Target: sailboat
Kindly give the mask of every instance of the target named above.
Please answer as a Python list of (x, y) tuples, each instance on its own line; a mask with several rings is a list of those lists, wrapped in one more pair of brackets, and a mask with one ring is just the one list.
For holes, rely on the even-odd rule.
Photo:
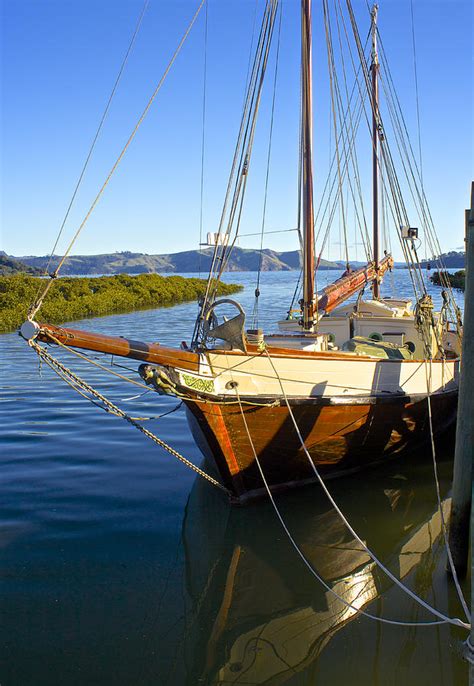
[[(263, 494), (306, 484), (318, 478), (351, 473), (427, 442), (432, 428), (436, 436), (445, 433), (456, 419), (461, 340), (459, 313), (448, 289), (440, 312), (436, 312), (426, 289), (417, 256), (418, 229), (408, 222), (379, 105), (379, 67), (377, 5), (371, 11), (371, 54), (367, 63), (349, 0), (346, 4), (360, 60), (356, 73), (361, 103), (364, 90), (371, 121), (373, 227), (370, 258), (365, 266), (352, 269), (348, 259), (345, 273), (334, 283), (318, 291), (313, 178), (312, 46), (312, 1), (301, 1), (301, 74), (299, 200), (301, 206), (302, 296), (299, 307), (279, 322), (279, 333), (267, 334), (257, 325), (246, 327), (246, 314), (238, 301), (217, 298), (217, 286), (237, 238), (250, 165), (258, 112), (279, 4), (277, 0), (266, 0), (219, 229), (212, 239), (213, 254), (206, 292), (202, 298), (191, 342), (177, 348), (38, 323), (30, 316), (20, 331), (25, 338), (140, 360), (139, 375), (153, 389), (182, 399), (192, 434), (202, 453), (216, 465), (220, 478), (235, 502), (244, 503)], [(380, 200), (389, 194), (392, 215), (414, 287), (414, 300), (382, 297), (380, 287), (384, 275), (393, 268), (393, 257), (388, 251), (381, 255), (379, 238)], [(338, 196), (342, 203), (344, 178), (349, 182), (354, 161), (353, 140), (355, 124), (349, 113), (352, 96), (348, 94), (344, 105), (333, 104)], [(415, 197), (431, 234), (424, 192)], [(329, 37), (328, 2), (323, 0), (326, 32)], [(257, 307), (259, 290), (254, 291)]]

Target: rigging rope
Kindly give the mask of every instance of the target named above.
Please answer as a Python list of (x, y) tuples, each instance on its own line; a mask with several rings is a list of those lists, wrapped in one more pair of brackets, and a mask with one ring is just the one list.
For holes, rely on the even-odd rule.
[[(255, 91), (257, 75), (260, 66), (270, 14), (271, 4), (267, 1), (259, 36), (249, 83), (246, 92), (240, 128), (234, 152), (234, 155), (223, 205), (218, 231), (218, 235), (222, 234), (233, 182), (236, 175), (237, 168), (239, 168), (239, 178), (242, 165), (242, 150), (245, 144), (244, 140), (248, 127), (248, 121)], [(209, 273), (209, 281), (214, 272), (216, 262), (218, 259), (218, 245), (216, 244)], [(204, 300), (208, 299), (209, 295), (209, 287), (206, 292)], [(234, 197), (236, 192), (234, 187)]]
[[(387, 86), (382, 83), (384, 90), (388, 89), (387, 101), (390, 115), (393, 121), (394, 130), (398, 137), (397, 144), (402, 157), (402, 149), (407, 161), (408, 171), (405, 165), (403, 165), (408, 184), (424, 230), (426, 238), (434, 259), (439, 265), (441, 283), (450, 295), (450, 308), (453, 319), (457, 324), (459, 334), (460, 325), (456, 309), (454, 294), (449, 280), (444, 273), (446, 269), (444, 262), (441, 256), (442, 252), (423, 185), (422, 170), (418, 166), (411, 142), (398, 95), (396, 91), (382, 40), (379, 35), (379, 42), (381, 50), (381, 54), (387, 76)], [(416, 199), (409, 176), (411, 178), (415, 189)], [(416, 176), (420, 183), (420, 189), (417, 183)]]
[[(407, 210), (404, 201), (390, 148), (388, 144), (387, 136), (380, 112), (377, 112), (380, 128), (384, 135), (379, 137), (380, 147), (380, 155), (378, 159), (379, 167), (385, 164), (387, 178), (392, 195), (388, 198), (391, 211), (398, 226), (410, 226)], [(415, 263), (402, 236), (400, 230), (398, 237), (409, 271), (416, 299), (427, 294), (420, 266)], [(363, 66), (363, 73), (367, 91), (370, 98), (371, 90), (370, 76), (363, 52), (359, 33), (352, 6), (351, 0), (346, 0), (352, 30), (360, 61)], [(371, 125), (365, 112), (368, 127), (370, 132)], [(379, 37), (379, 31), (376, 36)], [(371, 108), (373, 104), (371, 99)]]
[(181, 50), (201, 10), (205, 0), (201, 0), (199, 5), (178, 45), (169, 62), (161, 78), (147, 104), (120, 153), (118, 157), (113, 165), (84, 218), (75, 233), (64, 254), (46, 286), (41, 294), (30, 308), (28, 315), (28, 319), (33, 319), (40, 308), (52, 284), (70, 253), (75, 243), (99, 201), (104, 191), (130, 145), (156, 97)]
[[(360, 232), (367, 258), (367, 263), (372, 260), (371, 240), (367, 224), (365, 213), (361, 181), (360, 177), (357, 150), (355, 143), (359, 120), (356, 126), (354, 125), (350, 107), (348, 107), (349, 121), (352, 139), (352, 148), (350, 149), (355, 180), (362, 217), (362, 223), (357, 209), (357, 218)], [(341, 23), (344, 30), (344, 34), (349, 52), (350, 59), (359, 90), (360, 92), (359, 76), (361, 69), (361, 65), (356, 69), (351, 45), (348, 36), (346, 24), (342, 10), (340, 0), (335, 5), (335, 12), (339, 46), (341, 57), (346, 97), (346, 101), (350, 104), (350, 100), (347, 87), (347, 80), (345, 62), (343, 55), (343, 45), (341, 31)], [(364, 47), (365, 52), (372, 37), (372, 33), (369, 29)], [(352, 184), (350, 184), (351, 191), (354, 202), (354, 207), (357, 208), (357, 204), (355, 200)], [(355, 83), (353, 89), (355, 89)]]
[(260, 292), (259, 288), (263, 255), (263, 246), (265, 227), (268, 189), (270, 166), (272, 146), (276, 93), (280, 48), (281, 29), (282, 23), (283, 4), (280, 5), (280, 12), (278, 34), (273, 87), (273, 91), (270, 120), (269, 140), (268, 143), (267, 162), (264, 192), (264, 198), (260, 240), (259, 261), (255, 291), (255, 296), (253, 314), (253, 328), (258, 328), (258, 307)]
[[(470, 629), (470, 625), (466, 624), (457, 618), (452, 619), (433, 609), (403, 584), (395, 576), (393, 579), (397, 585), (419, 602), (425, 606), (440, 619), (432, 621), (420, 622), (407, 622), (381, 617), (368, 612), (348, 601), (330, 586), (316, 570), (297, 543), (285, 522), (283, 517), (277, 505), (265, 476), (250, 433), (242, 406), (240, 406), (241, 415), (243, 420), (245, 430), (261, 477), (270, 500), (281, 525), (294, 549), (309, 571), (323, 587), (347, 607), (364, 616), (380, 623), (405, 627), (409, 626), (433, 626), (448, 623)], [(382, 568), (386, 569), (371, 552), (360, 538), (353, 531), (347, 521), (347, 527), (374, 563)], [(342, 519), (346, 523), (344, 516), (330, 495), (321, 479), (320, 479), (326, 494)], [(297, 432), (301, 439), (302, 445), (306, 451), (305, 445), (290, 409), (290, 414), (293, 419)], [(240, 401), (240, 396), (236, 387), (236, 395)]]
[(449, 545), (447, 527), (441, 503), (441, 497), (440, 488), (437, 465), (432, 414), (431, 401), (432, 360), (431, 356), (425, 363), (425, 369), (427, 389), (427, 398), (428, 416), (430, 433), (431, 451), (434, 477), (438, 508), (440, 514), (442, 531), (450, 570), (455, 586), (457, 594), (468, 622), (470, 621), (470, 612), (465, 599), (461, 588)]
[[(200, 337), (205, 335), (203, 329), (208, 303), (216, 298), (217, 285), (238, 236), (253, 144), (264, 79), (271, 43), (278, 4), (278, 0), (267, 0), (244, 109), (230, 173), (218, 230), (219, 239), (216, 243), (211, 263), (206, 291), (202, 300), (200, 314), (197, 319), (193, 335), (193, 344), (197, 343)], [(235, 227), (235, 234), (231, 244), (229, 239)]]
[(176, 458), (204, 479), (224, 492), (229, 498), (231, 495), (230, 491), (222, 484), (201, 469), (153, 433), (144, 427), (134, 418), (129, 415), (102, 394), (88, 384), (76, 374), (58, 360), (48, 353), (46, 349), (38, 344), (33, 338), (27, 342), (30, 346), (47, 365), (81, 395), (98, 407), (123, 419), (133, 426), (160, 447)]
[[(366, 238), (362, 235), (363, 241), (366, 247), (367, 261), (371, 261), (370, 248), (370, 240), (366, 226), (365, 214), (363, 204), (360, 180), (357, 169), (357, 156), (355, 146), (355, 141), (364, 107), (363, 98), (359, 82), (359, 71), (354, 70), (356, 79), (350, 94), (344, 116), (340, 112), (341, 128), (338, 138), (342, 143), (342, 153), (343, 159), (342, 180), (348, 177), (349, 185), (353, 199), (355, 199), (354, 191), (350, 179), (350, 170), (349, 166), (350, 160), (356, 174), (357, 182), (363, 220), (365, 226)], [(320, 253), (321, 257), (325, 247), (338, 205), (338, 199), (340, 192), (337, 175), (332, 176), (332, 172), (336, 162), (336, 152), (334, 152), (319, 205), (316, 213), (315, 226), (320, 223), (315, 240), (317, 242), (321, 233), (326, 215), (328, 215), (326, 230)], [(358, 96), (355, 103), (355, 118), (351, 113), (351, 104), (358, 85)], [(331, 204), (332, 196), (335, 186), (338, 186), (335, 196)], [(347, 122), (348, 118), (351, 132), (349, 135)], [(331, 117), (330, 125), (332, 129), (332, 115)], [(326, 201), (323, 209), (323, 204), (326, 197)]]
[(386, 575), (402, 590), (416, 602), (443, 621), (463, 628), (470, 629), (470, 622), (464, 622), (458, 618), (451, 618), (447, 617), (427, 603), (402, 583), (381, 561), (366, 545), (354, 529), (341, 510), (332, 496), (320, 474), (310, 454), (295, 418), (280, 376), (266, 347), (264, 350), (277, 378), (290, 416), (299, 440), (305, 454), (318, 481), (322, 487), (326, 495), (340, 517), (343, 523), (369, 556)]
[[(242, 150), (237, 184), (232, 203), (226, 233), (229, 239), (235, 222), (235, 235), (233, 241), (230, 245), (228, 240), (223, 247), (217, 277), (218, 281), (221, 277), (239, 234), (241, 217), (242, 213), (250, 163), (251, 158), (258, 115), (263, 88), (265, 75), (269, 57), (278, 4), (278, 0), (271, 0), (272, 4), (262, 55), (260, 71), (256, 73), (255, 88), (252, 96), (253, 110), (247, 121), (246, 128), (247, 144)], [(217, 286), (216, 282), (212, 298), (215, 298)]]
[[(44, 276), (48, 276), (50, 266), (60, 239), (81, 184), (101, 131), (104, 124), (116, 92), (142, 23), (143, 18), (149, 4), (149, 0), (145, 0), (134, 31), (122, 62), (114, 84), (90, 147), (76, 184), (70, 201), (63, 219), (57, 236), (44, 271)], [(40, 284), (35, 299), (37, 300), (42, 289)]]
[(420, 117), (419, 94), (418, 85), (417, 64), (416, 51), (415, 32), (414, 15), (413, 0), (410, 0), (411, 20), (413, 54), (414, 74), (416, 101), (417, 124), (418, 134), (418, 141), (419, 157), (420, 173), (421, 187), (424, 188), (423, 179), (423, 162), (422, 153), (421, 134)]
[(198, 268), (199, 278), (201, 278), (201, 261), (202, 251), (203, 213), (204, 185), (205, 140), (206, 116), (206, 102), (207, 80), (207, 55), (208, 33), (208, 0), (205, 0), (205, 16), (204, 39), (203, 81), (202, 121), (201, 154), (201, 167), (200, 190), (200, 206), (199, 229), (198, 264)]
[(346, 265), (347, 270), (349, 270), (349, 260), (346, 218), (342, 185), (340, 154), (338, 143), (337, 126), (337, 119), (335, 99), (335, 90), (337, 86), (334, 81), (335, 71), (334, 59), (330, 26), (329, 11), (327, 4), (327, 0), (323, 0), (323, 6), (328, 66), (330, 87), (331, 103), (335, 141), (335, 147), (336, 153), (340, 203), (344, 237), (344, 241)]

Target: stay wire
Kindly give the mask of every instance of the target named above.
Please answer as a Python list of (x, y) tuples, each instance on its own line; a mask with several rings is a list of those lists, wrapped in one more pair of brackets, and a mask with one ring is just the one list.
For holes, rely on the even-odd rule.
[(244, 105), (245, 103), (245, 99), (249, 83), (250, 73), (252, 62), (252, 53), (254, 44), (257, 14), (258, 4), (258, 0), (255, 0), (253, 16), (252, 27), (252, 31), (250, 45), (245, 84), (244, 95)]
[[(384, 133), (383, 141), (380, 137), (380, 150), (379, 165), (384, 163), (392, 197), (389, 204), (398, 226), (409, 225), (408, 215), (401, 191), (400, 184), (396, 173), (393, 159), (387, 139), (387, 135), (380, 112), (378, 112), (381, 129)], [(359, 32), (355, 18), (351, 0), (346, 0), (351, 25), (355, 43), (359, 54), (359, 59), (363, 69), (363, 73), (367, 92), (371, 99), (371, 88), (370, 77), (363, 51)], [(427, 292), (421, 275), (414, 262), (399, 231), (398, 233), (399, 241), (408, 266), (414, 292), (416, 299)], [(367, 124), (370, 132), (371, 126), (366, 114)]]
[[(203, 324), (209, 300), (215, 300), (218, 284), (227, 265), (228, 260), (238, 237), (253, 145), (264, 80), (272, 39), (276, 14), (278, 7), (278, 0), (267, 0), (266, 15), (262, 27), (257, 54), (254, 61), (254, 67), (250, 84), (245, 114), (242, 120), (228, 188), (234, 187), (230, 209), (226, 211), (228, 199), (227, 194), (219, 228), (219, 235), (222, 235), (222, 230), (225, 222), (226, 228), (223, 233), (225, 237), (220, 250), (218, 241), (213, 256), (206, 292), (201, 305), (201, 313), (196, 322), (193, 344), (197, 342), (199, 331), (204, 337)], [(229, 239), (234, 230), (234, 237), (231, 243)]]
[[(434, 260), (439, 263), (441, 282), (450, 295), (450, 304), (451, 314), (457, 319), (455, 312), (455, 300), (451, 285), (444, 273), (446, 269), (442, 256), (442, 252), (427, 199), (423, 184), (422, 171), (418, 166), (399, 99), (385, 52), (383, 42), (378, 33), (381, 55), (387, 75), (387, 82), (389, 94), (387, 101), (390, 106), (390, 98), (393, 102), (389, 111), (394, 120), (394, 129), (403, 145), (399, 145), (400, 154), (402, 148), (406, 158), (412, 180), (418, 197), (419, 207), (418, 211), (425, 233), (427, 244), (430, 248)], [(405, 174), (416, 206), (418, 202), (413, 195), (413, 190), (404, 164)], [(421, 190), (417, 187), (416, 175), (420, 183)]]
[[(256, 83), (256, 87), (253, 99), (253, 110), (247, 125), (247, 140), (246, 145), (243, 151), (241, 171), (239, 175), (239, 182), (234, 200), (234, 209), (230, 214), (227, 229), (227, 234), (229, 237), (235, 224), (235, 236), (233, 242), (229, 245), (228, 243), (224, 245), (222, 258), (218, 274), (218, 279), (220, 279), (224, 270), (239, 233), (241, 217), (253, 146), (265, 75), (267, 67), (271, 46), (277, 9), (278, 9), (278, 0), (273, 0), (262, 58), (261, 66)], [(233, 221), (237, 215), (237, 221)]]
[[(354, 209), (357, 219), (360, 233), (366, 254), (367, 262), (370, 262), (372, 257), (371, 250), (371, 243), (365, 211), (359, 168), (357, 149), (355, 141), (358, 130), (358, 124), (355, 128), (352, 114), (349, 107), (349, 123), (353, 144), (350, 150), (359, 204), (362, 217), (362, 222), (360, 217), (355, 195), (350, 183), (351, 192), (354, 203)], [(356, 70), (351, 43), (348, 39), (347, 29), (344, 14), (341, 7), (340, 0), (334, 0), (334, 7), (336, 20), (338, 39), (343, 71), (346, 100), (349, 104), (350, 100), (347, 84), (347, 79), (345, 63), (343, 55), (343, 44), (341, 30), (341, 23), (343, 28), (351, 63), (354, 73), (355, 78), (359, 84), (360, 65)], [(365, 49), (371, 35), (371, 31), (369, 30), (364, 48)]]
[(38, 311), (54, 280), (58, 275), (61, 268), (68, 257), (75, 243), (98, 203), (109, 182), (119, 165), (147, 114), (180, 52), (201, 10), (205, 0), (201, 0), (199, 5), (171, 58), (161, 78), (147, 104), (120, 153), (108, 174), (80, 225), (77, 229), (64, 254), (49, 281), (44, 288), (42, 293), (30, 309), (28, 313), (28, 318), (32, 320)]
[(259, 289), (263, 256), (263, 246), (265, 230), (266, 214), (270, 168), (273, 135), (274, 121), (275, 105), (277, 86), (280, 46), (283, 6), (283, 2), (280, 3), (280, 11), (275, 64), (272, 102), (270, 118), (270, 125), (268, 146), (266, 172), (264, 192), (264, 197), (261, 230), (260, 240), (259, 259), (253, 314), (253, 327), (258, 329), (258, 305), (260, 293)]
[[(342, 173), (343, 180), (349, 173), (349, 159), (353, 157), (354, 153), (355, 137), (357, 133), (362, 115), (365, 110), (363, 99), (358, 80), (358, 73), (356, 73), (356, 79), (351, 93), (346, 111), (343, 118), (341, 130), (339, 137), (343, 146), (343, 155), (344, 159)], [(319, 225), (315, 241), (317, 242), (321, 233), (326, 216), (329, 212), (326, 231), (326, 241), (338, 206), (339, 189), (332, 200), (332, 195), (335, 188), (338, 184), (338, 178), (336, 174), (332, 177), (332, 173), (336, 160), (336, 152), (334, 152), (324, 188), (315, 218), (315, 226)], [(354, 92), (357, 84), (359, 87), (359, 96), (356, 101), (355, 106), (355, 123), (352, 124), (353, 135), (350, 137), (346, 136), (347, 126), (346, 122), (350, 114), (350, 108)], [(330, 112), (331, 124), (332, 126), (332, 117)], [(324, 249), (324, 244), (321, 253), (321, 255)]]
[(349, 260), (347, 234), (346, 217), (342, 185), (340, 154), (338, 143), (337, 126), (337, 117), (334, 90), (335, 92), (335, 71), (333, 50), (330, 24), (329, 9), (327, 0), (323, 0), (324, 21), (327, 53), (327, 57), (330, 87), (331, 103), (336, 151), (340, 204), (343, 228), (346, 266), (349, 270)]
[[(126, 52), (121, 65), (98, 126), (76, 184), (57, 236), (44, 271), (44, 276), (48, 275), (50, 266), (63, 231), (73, 205), (94, 150), (116, 92), (120, 81), (139, 32), (142, 22), (150, 0), (145, 0)], [(41, 289), (41, 284), (37, 292), (35, 300), (37, 300)]]
[(435, 445), (431, 401), (432, 369), (432, 357), (430, 356), (425, 362), (425, 368), (427, 391), (427, 397), (428, 415), (430, 435), (431, 451), (434, 477), (438, 508), (441, 520), (441, 525), (447, 556), (449, 567), (454, 583), (458, 597), (468, 622), (470, 621), (470, 612), (460, 585), (457, 573), (451, 551), (448, 538), (447, 526), (442, 507), (438, 472), (436, 456), (436, 449)]
[(265, 347), (265, 352), (276, 377), (277, 378), (289, 413), (302, 447), (317, 479), (335, 510), (348, 530), (382, 571), (403, 591), (426, 610), (438, 617), (443, 621), (466, 629), (470, 629), (470, 622), (464, 622), (458, 618), (451, 618), (447, 617), (424, 601), (400, 581), (381, 561), (367, 546), (354, 529), (339, 507), (328, 489), (317, 468), (309, 452), (293, 413), (281, 379), (270, 355)]
[[(380, 53), (387, 77), (388, 90), (390, 95), (386, 97), (388, 104), (392, 99), (392, 111), (394, 114), (394, 131), (398, 133), (399, 138), (403, 145), (403, 149), (409, 166), (412, 179), (417, 193), (420, 206), (419, 212), (420, 220), (424, 225), (427, 241), (434, 255), (441, 252), (426, 196), (424, 189), (421, 164), (422, 158), (420, 158), (420, 167), (417, 162), (413, 149), (405, 120), (393, 79), (381, 36), (378, 31), (378, 37), (380, 49)], [(421, 190), (417, 186), (416, 176), (420, 182)], [(436, 246), (430, 244), (434, 238)], [(410, 182), (407, 175), (407, 180), (411, 188)], [(417, 201), (413, 198), (416, 206)]]
[(419, 93), (418, 83), (417, 62), (416, 49), (415, 32), (414, 13), (413, 0), (410, 0), (411, 20), (413, 54), (413, 56), (416, 103), (418, 138), (419, 164), (420, 166), (420, 177), (422, 189), (424, 188), (423, 177), (423, 165), (422, 148), (421, 133), (420, 116)]
[[(348, 8), (350, 20), (355, 42), (359, 56), (359, 68), (362, 68), (367, 93), (370, 101), (372, 92), (368, 67), (366, 62), (364, 50), (361, 43), (360, 37), (355, 20), (350, 0), (346, 0), (346, 4)], [(398, 211), (399, 218), (395, 217), (399, 224), (403, 222), (398, 205), (396, 194), (394, 194), (393, 199), (394, 204), (391, 208), (395, 215)], [(369, 132), (371, 132), (371, 124), (364, 107), (364, 113)], [(341, 12), (347, 42), (350, 48), (349, 39), (347, 33), (346, 24), (343, 16)], [(383, 152), (381, 148), (381, 155), (379, 158), (379, 166), (381, 166), (383, 159)], [(363, 101), (362, 93), (360, 90), (359, 80), (357, 79), (357, 83), (361, 99)], [(350, 50), (351, 58), (354, 67), (352, 55), (352, 50)], [(379, 112), (379, 119), (382, 126), (381, 117)], [(369, 37), (371, 34), (369, 31)]]
[[(441, 624), (452, 623), (459, 625), (460, 620), (453, 621), (438, 613), (441, 618), (440, 620), (421, 622), (405, 622), (398, 620), (393, 620), (375, 615), (364, 610), (348, 601), (330, 586), (316, 570), (297, 543), (287, 525), (281, 513), (272, 493), (264, 473), (254, 445), (244, 412), (243, 407), (240, 406), (241, 415), (249, 442), (256, 464), (268, 495), (278, 519), (289, 540), (295, 551), (309, 571), (326, 590), (337, 598), (342, 603), (347, 607), (356, 613), (378, 622), (385, 624), (407, 627), (408, 626), (436, 626)], [(356, 540), (361, 543), (362, 547), (367, 551), (365, 544), (355, 535)], [(240, 396), (237, 388), (235, 389), (237, 397), (240, 401)], [(462, 622), (463, 628), (467, 628)]]
[[(344, 244), (341, 239), (341, 220), (339, 224), (339, 247), (345, 246), (345, 256), (346, 268), (349, 268), (349, 257), (347, 235), (347, 216), (348, 198), (344, 204), (343, 183), (347, 177), (347, 185), (353, 199), (355, 208), (357, 207), (355, 195), (350, 173), (350, 167), (351, 163), (357, 178), (357, 160), (355, 148), (355, 131), (353, 126), (352, 115), (348, 93), (343, 57), (341, 51), (345, 89), (347, 98), (347, 108), (345, 113), (337, 78), (329, 15), (329, 9), (326, 3), (325, 14), (326, 40), (328, 55), (328, 63), (331, 91), (331, 109), (334, 121), (336, 117), (336, 108), (341, 127), (341, 134), (343, 146), (342, 153), (339, 154), (339, 148), (337, 140), (335, 145), (338, 164), (337, 171), (337, 190), (330, 213), (327, 231), (330, 230), (338, 204), (340, 211), (344, 235)], [(326, 240), (326, 236), (317, 263), (318, 268)], [(341, 175), (339, 156), (343, 157), (343, 170)], [(370, 261), (370, 256), (366, 249), (367, 261)], [(336, 13), (336, 18), (339, 36), (339, 23)], [(336, 177), (334, 177), (333, 188), (336, 183)], [(338, 126), (334, 126), (336, 135)], [(360, 222), (357, 210), (357, 218)], [(328, 203), (331, 198), (329, 194)]]
[(206, 119), (207, 74), (207, 57), (208, 35), (208, 12), (209, 0), (205, 0), (205, 15), (204, 38), (203, 82), (202, 118), (201, 154), (200, 203), (199, 232), (198, 261), (198, 268), (199, 278), (201, 278), (202, 239), (203, 229), (203, 213), (204, 191), (204, 176), (205, 154), (205, 141)]
[[(318, 269), (320, 260), (324, 250), (334, 219), (338, 206), (338, 199), (340, 191), (337, 174), (334, 174), (331, 182), (331, 177), (332, 169), (330, 169), (327, 180), (325, 190), (318, 209), (317, 219), (322, 208), (324, 198), (327, 196), (324, 208), (319, 223), (319, 227), (316, 236), (316, 242), (318, 241), (323, 229), (323, 223), (327, 220), (326, 229), (318, 261), (316, 267)], [(349, 157), (346, 151), (346, 143), (344, 139), (343, 143), (344, 147), (343, 152), (344, 159), (342, 169), (342, 180), (344, 181), (349, 172)], [(363, 107), (363, 103), (358, 104), (359, 111), (356, 116), (356, 129), (358, 128), (362, 114)], [(331, 197), (336, 186), (335, 198)], [(349, 145), (354, 144), (354, 141), (349, 141)], [(334, 154), (333, 160), (336, 158)], [(325, 192), (328, 188), (328, 193)]]
[[(228, 235), (228, 228), (224, 232), (224, 226), (228, 211), (228, 206), (232, 193), (234, 200), (237, 192), (237, 187), (241, 180), (241, 174), (243, 163), (243, 153), (255, 91), (257, 78), (261, 63), (273, 0), (267, 0), (261, 25), (251, 72), (244, 102), (240, 126), (233, 157), (217, 233), (218, 237)], [(215, 280), (218, 262), (223, 260), (223, 249), (220, 250), (219, 241), (216, 241), (211, 260), (205, 294), (202, 299), (201, 310), (196, 320), (192, 340), (194, 345), (198, 340), (204, 323), (208, 302), (214, 297), (215, 291), (212, 287)], [(252, 53), (253, 41), (252, 37), (249, 60)]]

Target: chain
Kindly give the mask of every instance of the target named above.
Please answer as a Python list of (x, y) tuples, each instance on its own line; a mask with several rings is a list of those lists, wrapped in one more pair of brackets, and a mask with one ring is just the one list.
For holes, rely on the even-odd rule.
[(28, 343), (33, 350), (38, 354), (39, 358), (43, 361), (62, 378), (69, 379), (72, 383), (72, 387), (85, 397), (95, 404), (92, 398), (85, 396), (82, 391), (95, 398), (101, 403), (102, 409), (115, 415), (123, 419), (136, 428), (156, 444), (176, 458), (200, 476), (210, 483), (224, 492), (230, 497), (231, 493), (226, 487), (194, 464), (153, 433), (144, 427), (137, 421), (87, 383), (58, 360), (51, 355), (32, 338)]

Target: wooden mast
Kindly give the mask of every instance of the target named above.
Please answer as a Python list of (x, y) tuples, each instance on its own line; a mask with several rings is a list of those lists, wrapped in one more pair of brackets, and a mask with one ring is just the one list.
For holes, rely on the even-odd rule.
[(372, 136), (373, 154), (372, 158), (373, 176), (373, 259), (375, 271), (375, 277), (373, 281), (373, 298), (378, 299), (380, 295), (379, 270), (379, 223), (378, 200), (378, 177), (379, 173), (378, 162), (378, 138), (379, 116), (378, 79), (379, 63), (377, 49), (377, 21), (378, 5), (374, 4), (371, 12), (372, 22), (372, 58), (371, 65), (372, 87)]
[(315, 301), (315, 267), (314, 244), (314, 217), (313, 194), (312, 157), (312, 47), (311, 24), (311, 0), (302, 0), (301, 7), (302, 35), (302, 144), (303, 151), (302, 158), (302, 185), (303, 233), (303, 329), (312, 330), (316, 308)]

